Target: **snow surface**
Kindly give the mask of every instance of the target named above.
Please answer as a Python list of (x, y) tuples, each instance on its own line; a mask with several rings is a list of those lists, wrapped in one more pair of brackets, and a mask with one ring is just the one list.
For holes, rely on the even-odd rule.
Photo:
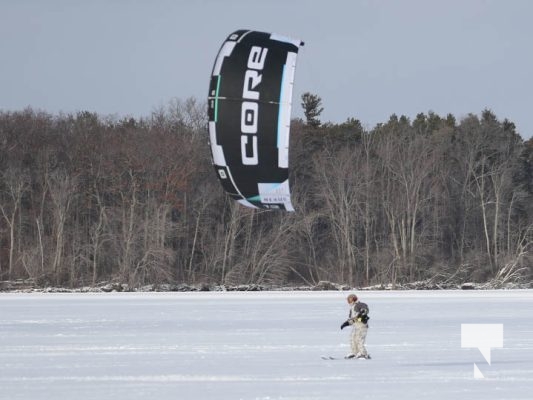
[[(67, 400), (106, 399), (178, 399), (182, 400), (211, 399), (336, 399), (531, 399), (533, 390), (533, 291), (418, 291), (414, 292), (358, 292), (359, 298), (370, 305), (371, 315), (367, 346), (373, 360), (321, 360), (322, 355), (343, 357), (348, 351), (349, 329), (339, 330), (347, 316), (346, 292), (258, 292), (59, 294), (0, 294), (0, 399), (63, 399)], [(488, 365), (478, 349), (461, 348), (461, 324), (504, 323), (504, 348), (492, 349), (492, 364)], [(474, 362), (484, 375), (484, 379), (474, 379)]]

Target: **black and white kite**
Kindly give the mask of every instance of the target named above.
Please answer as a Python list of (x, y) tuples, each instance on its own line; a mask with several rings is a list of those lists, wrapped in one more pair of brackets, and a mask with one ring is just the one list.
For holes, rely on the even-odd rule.
[(294, 211), (291, 201), (288, 179), (288, 158), (292, 92), (296, 61), (299, 48), (303, 42), (274, 34), (245, 30), (240, 30), (231, 34), (222, 45), (216, 58), (211, 77), (208, 100), (209, 128), (210, 142), (215, 170), (225, 190), (233, 198), (247, 207), (277, 209)]

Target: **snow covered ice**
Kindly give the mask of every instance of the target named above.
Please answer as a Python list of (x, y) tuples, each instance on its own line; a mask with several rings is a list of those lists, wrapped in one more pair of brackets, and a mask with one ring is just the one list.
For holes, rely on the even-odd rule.
[[(454, 291), (372, 292), (356, 291), (361, 300), (370, 305), (370, 316), (367, 346), (373, 360), (343, 360), (348, 348), (350, 329), (339, 330), (347, 315), (346, 292), (246, 292), (65, 294), (0, 294), (0, 400), (74, 399), (78, 400), (101, 399), (215, 399), (396, 399), (531, 399), (533, 384), (533, 291)], [(504, 324), (504, 347), (492, 349), (490, 366), (477, 348), (461, 348), (461, 323), (468, 324)], [(485, 378), (474, 379), (474, 362)], [(341, 357), (337, 360), (323, 360), (321, 356)]]

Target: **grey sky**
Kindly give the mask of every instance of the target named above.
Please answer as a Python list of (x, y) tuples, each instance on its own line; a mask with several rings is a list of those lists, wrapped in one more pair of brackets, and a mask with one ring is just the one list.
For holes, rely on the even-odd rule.
[(302, 116), (299, 97), (306, 91), (318, 94), (323, 101), (322, 121), (342, 122), (350, 117), (359, 118), (369, 129), (379, 122), (386, 122), (392, 113), (413, 118), (417, 113), (431, 110), (443, 116), (450, 112), (460, 119), (469, 113), (479, 114), (484, 108), (492, 109), (500, 119), (507, 118), (514, 122), (523, 138), (533, 136), (533, 54), (531, 42), (533, 37), (533, 1), (525, 0), (374, 0), (311, 0), (307, 1), (285, 0), (148, 0), (144, 1), (108, 0), (0, 0), (0, 110), (19, 110), (28, 106), (54, 113), (88, 110), (104, 115), (147, 116), (155, 108), (166, 105), (173, 98), (185, 99), (192, 96), (203, 101), (206, 97), (212, 64), (221, 43), (231, 31), (243, 28), (275, 32), (304, 40), (306, 44), (300, 53), (296, 71), (292, 117)]

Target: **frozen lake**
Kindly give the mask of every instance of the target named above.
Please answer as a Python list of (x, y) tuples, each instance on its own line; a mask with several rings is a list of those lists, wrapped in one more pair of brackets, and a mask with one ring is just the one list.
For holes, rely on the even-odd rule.
[[(207, 399), (219, 400), (254, 399), (417, 399), (531, 399), (533, 390), (533, 291), (419, 291), (415, 292), (354, 292), (371, 307), (367, 345), (373, 360), (321, 360), (322, 355), (342, 357), (347, 353), (350, 328), (340, 331), (340, 324), (347, 318), (346, 292), (150, 293), (76, 294), (0, 294), (0, 399), (5, 400), (172, 399), (186, 400)], [(504, 324), (503, 348), (492, 349), (492, 363), (488, 364), (477, 348), (461, 348), (461, 328), (462, 324)], [(485, 379), (474, 379), (474, 362), (479, 368)]]

